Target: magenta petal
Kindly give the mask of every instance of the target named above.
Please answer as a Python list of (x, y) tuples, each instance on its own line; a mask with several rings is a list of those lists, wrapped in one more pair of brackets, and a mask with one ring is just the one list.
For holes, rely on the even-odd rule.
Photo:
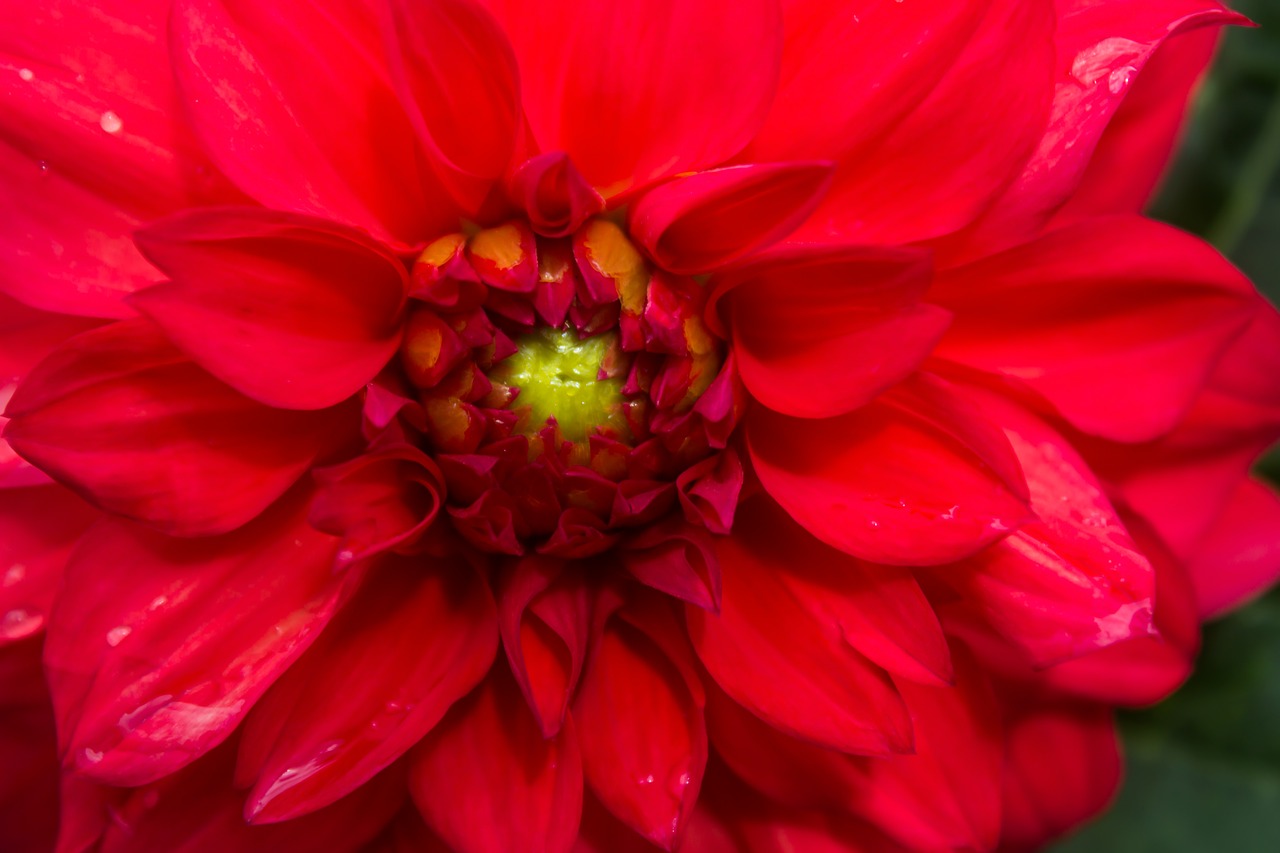
[(5, 436), (18, 453), (105, 510), (141, 520), (175, 535), (204, 535), (224, 532), (246, 523), (283, 494), (319, 457), (341, 441), (349, 426), (355, 428), (355, 413), (340, 407), (319, 412), (294, 412), (271, 409), (238, 394), (191, 363), (146, 320), (120, 322), (73, 337), (33, 370), (8, 404)]
[(829, 163), (807, 162), (735, 166), (679, 177), (642, 195), (629, 213), (630, 232), (663, 269), (679, 274), (693, 274), (711, 271), (768, 246), (789, 234), (815, 209), (830, 184), (833, 165)]
[(278, 408), (316, 409), (338, 404), (368, 383), (394, 355), (400, 343), (400, 322), (409, 280), (402, 264), (388, 251), (359, 232), (315, 219), (253, 208), (201, 210), (177, 216), (139, 232), (136, 238), (143, 253), (173, 281), (146, 289), (131, 297), (129, 303), (156, 322), (170, 339), (202, 367), (251, 398)]
[(139, 785), (165, 776), (197, 758), (227, 737), (262, 693), (314, 640), (336, 607), (345, 582), (330, 573), (336, 540), (313, 531), (305, 522), (305, 495), (296, 495), (248, 527), (214, 539), (173, 539), (118, 520), (105, 521), (87, 535), (67, 566), (67, 581), (50, 617), (45, 659), (58, 714), (65, 763), (90, 776), (114, 785)]
[(977, 409), (956, 395), (947, 383), (921, 373), (849, 415), (821, 420), (788, 418), (758, 407), (749, 413), (747, 439), (753, 465), (766, 491), (800, 524), (825, 543), (872, 562), (900, 565), (924, 565), (948, 562), (978, 552), (1027, 520), (1026, 485), (1017, 459), (1005, 435)]
[[(454, 703), (483, 679), (493, 660), (498, 638), (494, 603), (486, 581), (466, 563), (441, 561), (433, 565), (392, 558), (380, 564), (320, 640), (263, 699), (247, 721), (236, 778), (252, 785), (245, 808), (247, 818), (256, 823), (276, 823), (315, 811), (353, 791), (399, 757), (436, 725)], [(415, 643), (402, 642), (407, 635), (418, 638)]]

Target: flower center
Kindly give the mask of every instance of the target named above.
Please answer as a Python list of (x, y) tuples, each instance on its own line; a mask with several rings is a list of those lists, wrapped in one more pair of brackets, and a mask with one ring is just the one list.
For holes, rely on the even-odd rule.
[(616, 333), (610, 332), (583, 339), (573, 330), (540, 327), (516, 340), (517, 351), (494, 367), (488, 374), (489, 380), (518, 390), (518, 395), (508, 407), (519, 415), (516, 431), (524, 435), (536, 435), (551, 421), (556, 424), (565, 440), (580, 444), (593, 434), (603, 434), (626, 439), (630, 436), (624, 412), (623, 381), (604, 366), (609, 359), (617, 363), (621, 356)]

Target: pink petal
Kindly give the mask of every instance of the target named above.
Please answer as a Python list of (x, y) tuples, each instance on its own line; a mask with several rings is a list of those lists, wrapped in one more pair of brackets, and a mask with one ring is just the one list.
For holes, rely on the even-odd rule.
[(727, 17), (721, 4), (707, 0), (637, 0), (590, 6), (563, 0), (532, 5), (519, 0), (488, 0), (488, 4), (504, 25), (518, 58), (526, 115), (540, 149), (566, 152), (592, 185), (607, 199), (669, 176), (719, 165), (743, 148), (759, 127), (776, 85), (781, 35), (776, 3), (765, 0), (745, 0)]
[(1110, 802), (1121, 780), (1122, 760), (1111, 711), (1099, 706), (1065, 706), (1037, 708), (1017, 716), (1008, 728), (1004, 779), (1002, 840), (1013, 850), (1039, 850), (1046, 842), (1103, 810)]
[[(1053, 84), (1052, 7), (1020, 0), (997, 0), (982, 5), (986, 13), (929, 94), (878, 139), (842, 160), (830, 193), (803, 232), (837, 234), (867, 243), (894, 244), (921, 241), (960, 230), (977, 219), (1018, 174), (1039, 141), (1050, 106)], [(949, 18), (973, 14), (965, 9), (941, 11), (942, 25), (937, 32), (932, 15), (916, 39), (945, 38)], [(889, 60), (896, 66), (939, 59), (923, 50), (924, 57)], [(890, 48), (886, 42), (876, 52)]]
[(1201, 615), (1211, 616), (1220, 614), (1259, 594), (1280, 578), (1280, 501), (1273, 489), (1254, 479), (1244, 479), (1238, 485), (1219, 518), (1197, 545), (1187, 566), (1194, 588)]
[(173, 539), (121, 521), (105, 521), (88, 534), (67, 567), (67, 579), (50, 618), (45, 659), (60, 721), (65, 763), (85, 774), (113, 785), (139, 785), (167, 775), (193, 761), (227, 737), (262, 693), (313, 641), (336, 607), (344, 583), (330, 573), (336, 540), (313, 531), (306, 523), (302, 496), (296, 496), (247, 527), (219, 538)]
[(1025, 485), (1018, 462), (1003, 433), (938, 379), (922, 374), (890, 390), (854, 413), (824, 420), (794, 419), (757, 408), (749, 413), (747, 439), (754, 467), (765, 489), (802, 526), (822, 541), (847, 553), (875, 562), (899, 565), (924, 565), (948, 562), (976, 552), (1001, 538), (1027, 518)]
[(394, 0), (383, 23), (392, 74), (411, 123), (430, 158), (431, 166), (462, 208), (469, 212), (479, 211), (496, 181), (502, 176), (513, 153), (522, 121), (516, 60), (500, 26), (482, 6), (469, 0), (439, 0), (425, 4)]
[(851, 411), (907, 377), (928, 356), (950, 320), (942, 309), (917, 303), (930, 282), (931, 266), (928, 254), (916, 250), (833, 246), (797, 246), (784, 248), (721, 278), (712, 294), (711, 312), (719, 299), (727, 299), (727, 315), (743, 382), (754, 397), (774, 410), (798, 417), (830, 417)]
[(582, 670), (588, 637), (591, 605), (588, 590), (579, 572), (569, 569), (566, 562), (538, 556), (523, 558), (504, 576), (498, 588), (499, 625), (508, 662), (528, 704), (546, 737), (552, 737), (559, 731)]
[(706, 273), (773, 244), (791, 232), (816, 208), (830, 184), (833, 164), (818, 162), (743, 165), (714, 170), (677, 178), (642, 195), (631, 209), (629, 219), (631, 234), (664, 270), (681, 274)]
[(1101, 484), (1069, 442), (1033, 415), (995, 395), (975, 392), (971, 399), (1001, 425), (1018, 456), (1030, 489), (1030, 507), (1038, 518), (971, 559), (967, 565), (943, 568), (938, 577), (953, 586), (1001, 635), (1025, 649), (1036, 666), (1049, 666), (1131, 638), (1153, 635), (1154, 570), (1103, 493)]
[(1210, 246), (1168, 226), (1134, 217), (1115, 217), (1082, 222), (1015, 249), (942, 275), (930, 296), (954, 312), (956, 320), (938, 348), (939, 354), (971, 366), (1020, 379), (1054, 406), (1076, 428), (1118, 441), (1144, 441), (1168, 431), (1183, 417), (1223, 350), (1247, 325), (1254, 310), (1251, 284)]
[[(1073, 0), (1057, 5), (1055, 84), (1052, 107), (1043, 135), (1019, 176), (990, 208), (990, 213), (957, 241), (955, 251), (970, 257), (1006, 248), (1033, 236), (1080, 185), (1095, 148), (1137, 76), (1164, 41), (1176, 33), (1202, 26), (1247, 22), (1245, 18), (1230, 11), (1215, 0), (1176, 0), (1155, 4), (1142, 0), (1118, 0), (1102, 4), (1086, 0)], [(1161, 162), (1148, 150), (1144, 150), (1141, 158)]]
[(414, 751), (410, 788), (419, 809), (432, 829), (458, 853), (505, 853), (512, 850), (546, 853), (569, 850), (576, 838), (582, 806), (583, 774), (577, 736), (570, 718), (557, 737), (544, 740), (542, 731), (528, 711), (509, 672), (500, 664), (476, 691), (452, 709)]
[(8, 16), (0, 42), (0, 138), (0, 204), (6, 211), (6, 226), (0, 230), (0, 252), (7, 260), (0, 274), (0, 289), (34, 306), (75, 314), (119, 317), (130, 313), (119, 301), (123, 295), (154, 280), (154, 275), (131, 245), (130, 232), (141, 222), (190, 205), (233, 202), (241, 198), (209, 164), (193, 135), (185, 128), (172, 82), (165, 29), (170, 4), (162, 0), (103, 0), (89, 13), (77, 0), (53, 0)]
[(67, 558), (83, 533), (101, 515), (70, 492), (58, 485), (0, 490), (0, 646), (27, 637), (43, 628), (61, 581)]
[(847, 752), (886, 754), (910, 750), (912, 737), (906, 710), (887, 675), (816, 618), (790, 591), (781, 577), (786, 564), (776, 565), (776, 554), (758, 548), (768, 531), (760, 531), (760, 538), (744, 539), (740, 525), (732, 536), (717, 539), (717, 549), (724, 568), (722, 610), (717, 616), (694, 606), (685, 607), (689, 635), (701, 661), (722, 689), (754, 714), (784, 733)]
[(832, 3), (828, 0), (793, 0), (783, 4), (782, 76), (765, 125), (748, 152), (754, 161), (842, 156), (881, 136), (921, 102), (946, 74), (981, 18), (981, 6), (939, 0), (905, 3), (883, 0)]
[(708, 753), (700, 687), (696, 696), (679, 666), (654, 639), (622, 618), (609, 618), (599, 632), (573, 708), (587, 781), (598, 798), (617, 818), (653, 844), (670, 851), (678, 848), (699, 790)]
[(762, 562), (776, 567), (776, 575), (793, 598), (821, 625), (832, 643), (843, 641), (888, 671), (919, 682), (948, 685), (954, 678), (949, 649), (936, 615), (911, 573), (894, 567), (869, 565), (830, 548), (813, 538), (770, 501), (754, 500), (744, 506), (737, 539)]
[(139, 519), (175, 535), (204, 535), (231, 530), (249, 521), (286, 491), (323, 452), (340, 442), (353, 413), (341, 408), (315, 413), (280, 411), (252, 402), (203, 372), (175, 349), (146, 321), (120, 322), (70, 339), (30, 373), (8, 405), (5, 437), (20, 454), (107, 511)]
[(286, 821), (327, 806), (357, 788), (404, 753), (439, 722), (450, 706), (480, 682), (492, 663), (498, 638), (493, 600), (486, 582), (465, 562), (441, 562), (431, 567), (418, 561), (390, 560), (379, 566), (318, 643), (266, 695), (247, 721), (236, 780), (252, 786), (245, 808), (246, 818), (258, 824)]
[(301, 216), (251, 208), (203, 210), (175, 217), (141, 231), (136, 238), (146, 257), (174, 281), (133, 294), (128, 303), (158, 324), (172, 341), (203, 368), (251, 398), (277, 408), (317, 409), (335, 405), (365, 386), (395, 354), (400, 342), (400, 322), (409, 280), (402, 264), (388, 251), (359, 232)]
[(416, 134), (393, 89), (374, 10), (360, 3), (323, 9), (308, 5), (266, 6), (241, 0), (179, 0), (171, 16), (173, 68), (192, 128), (214, 161), (241, 189), (266, 206), (324, 217), (367, 230), (377, 238), (411, 246), (456, 229), (458, 213), (420, 151)]

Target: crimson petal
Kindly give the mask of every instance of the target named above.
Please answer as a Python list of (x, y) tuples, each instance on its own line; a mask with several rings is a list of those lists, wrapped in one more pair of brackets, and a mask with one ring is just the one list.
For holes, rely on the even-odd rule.
[(295, 495), (249, 526), (221, 537), (195, 540), (169, 538), (124, 521), (106, 520), (87, 534), (67, 566), (67, 579), (50, 618), (45, 658), (60, 723), (65, 762), (88, 776), (115, 785), (140, 785), (182, 768), (227, 737), (262, 693), (314, 640), (338, 603), (345, 582), (329, 572), (337, 542), (306, 525), (303, 496)]
[(748, 414), (748, 445), (755, 470), (766, 490), (800, 524), (824, 542), (854, 556), (885, 564), (922, 565), (947, 562), (982, 550), (1027, 519), (1026, 487), (1016, 456), (1002, 432), (940, 380), (921, 373), (851, 414), (822, 420), (792, 419), (758, 407)]
[[(253, 784), (244, 812), (253, 823), (271, 823), (289, 820), (324, 807), (351, 792), (403, 754), (437, 724), (451, 706), (482, 679), (492, 663), (498, 640), (494, 603), (486, 581), (468, 564), (445, 562), (432, 566), (416, 561), (392, 559), (382, 563), (314, 647), (266, 695), (247, 721), (236, 781)], [(417, 643), (402, 642), (405, 636), (417, 637)]]
[(340, 407), (319, 412), (294, 412), (271, 409), (240, 395), (187, 360), (148, 322), (134, 319), (72, 337), (32, 371), (8, 404), (5, 437), (18, 453), (106, 510), (143, 521), (176, 535), (205, 535), (229, 531), (252, 519), (288, 489), (322, 455), (342, 439), (351, 413)]
[(179, 348), (210, 373), (250, 397), (273, 407), (292, 409), (319, 409), (337, 404), (365, 386), (394, 355), (400, 343), (400, 323), (409, 276), (398, 259), (360, 232), (306, 217), (252, 208), (225, 208), (184, 213), (138, 232), (136, 239), (145, 256), (173, 280), (130, 296), (129, 304), (151, 318)]

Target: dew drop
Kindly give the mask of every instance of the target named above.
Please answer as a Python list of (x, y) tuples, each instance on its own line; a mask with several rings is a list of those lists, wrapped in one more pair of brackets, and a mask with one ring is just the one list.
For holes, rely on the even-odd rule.
[(113, 111), (107, 110), (100, 116), (100, 126), (102, 130), (109, 134), (117, 134), (123, 129), (123, 122), (119, 116)]
[(37, 163), (42, 178), (47, 177), (50, 173), (50, 167), (47, 161), (41, 160)]
[(29, 68), (22, 68), (18, 70), (18, 75), (21, 80), (25, 82), (31, 82), (34, 78), (34, 74)]
[(132, 629), (128, 626), (118, 626), (108, 631), (106, 638), (107, 644), (113, 648), (117, 646), (127, 637), (132, 633)]
[(166, 595), (159, 595), (152, 600), (148, 607), (149, 611), (154, 611), (165, 605), (169, 600)]
[(6, 571), (3, 577), (3, 587), (10, 587), (15, 585), (23, 580), (26, 574), (26, 566), (20, 563), (13, 563)]
[(654, 783), (655, 777), (651, 774), (648, 775), (637, 780), (638, 784), (643, 785), (649, 785)]
[(1108, 78), (1108, 88), (1112, 94), (1119, 94), (1125, 90), (1132, 80), (1136, 70), (1133, 66), (1124, 66), (1111, 72)]
[(37, 611), (19, 607), (7, 611), (0, 619), (0, 639), (11, 640), (19, 639), (33, 634), (41, 628), (44, 622), (43, 615)]
[(84, 758), (88, 763), (95, 764), (102, 761), (104, 754), (103, 752), (86, 747), (83, 751)]

